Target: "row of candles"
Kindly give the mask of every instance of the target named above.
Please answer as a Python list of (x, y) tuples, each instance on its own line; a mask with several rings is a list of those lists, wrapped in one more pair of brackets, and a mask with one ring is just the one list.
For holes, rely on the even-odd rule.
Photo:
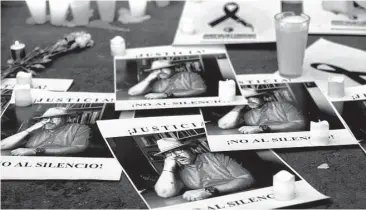
[[(65, 22), (69, 6), (70, 7), (74, 18), (74, 23), (77, 25), (86, 25), (89, 23), (90, 13), (90, 0), (26, 0), (29, 10), (36, 24), (44, 24), (47, 20), (47, 2), (49, 2), (50, 16), (50, 20), (51, 24), (56, 25), (61, 25)], [(116, 0), (96, 0), (98, 6), (98, 10), (100, 17), (100, 19), (106, 22), (113, 22), (115, 18)], [(130, 11), (132, 16), (137, 17), (145, 16), (147, 4), (147, 0), (129, 0), (129, 5)], [(159, 7), (165, 7), (169, 5), (170, 1), (155, 1)]]

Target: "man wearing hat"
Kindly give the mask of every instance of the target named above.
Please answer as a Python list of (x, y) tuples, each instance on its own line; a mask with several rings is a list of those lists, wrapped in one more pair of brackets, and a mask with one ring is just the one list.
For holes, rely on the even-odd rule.
[(152, 68), (144, 71), (152, 71), (146, 78), (129, 89), (128, 94), (132, 96), (142, 95), (144, 94), (146, 99), (157, 99), (173, 97), (188, 97), (197, 96), (202, 94), (206, 92), (206, 85), (204, 81), (200, 75), (194, 72), (189, 72), (187, 71), (174, 73), (174, 72), (171, 68), (175, 66), (175, 65), (166, 60), (157, 60), (152, 63)]
[(60, 107), (54, 107), (48, 109), (42, 116), (33, 118), (41, 120), (41, 121), (28, 128), (1, 141), (1, 150), (12, 150), (10, 155), (19, 156), (48, 155), (52, 155), (56, 156), (63, 155), (70, 155), (82, 152), (88, 147), (91, 129), (85, 125), (66, 122), (67, 118), (71, 113), (68, 113), (66, 108)]
[(251, 187), (254, 182), (254, 179), (250, 173), (232, 158), (219, 153), (204, 153), (198, 154), (186, 143), (182, 143), (178, 140), (173, 138), (164, 138), (157, 141), (160, 152), (155, 155), (164, 155), (165, 158), (163, 170), (154, 188), (158, 196), (166, 198), (175, 196), (185, 191), (182, 196), (185, 200), (191, 201), (202, 200), (211, 197), (237, 192)]
[(245, 107), (245, 105), (236, 106), (229, 112), (220, 119), (218, 121), (218, 126), (222, 129), (231, 129), (239, 126), (238, 131), (243, 134), (278, 132), (289, 132), (300, 131), (304, 129), (306, 125), (305, 122), (305, 117), (299, 109), (287, 101), (272, 101), (268, 102), (264, 101), (262, 97), (265, 97), (266, 92), (259, 93), (254, 90), (248, 89), (244, 89), (243, 94), (248, 100), (248, 107), (251, 109), (243, 114), (242, 111)]

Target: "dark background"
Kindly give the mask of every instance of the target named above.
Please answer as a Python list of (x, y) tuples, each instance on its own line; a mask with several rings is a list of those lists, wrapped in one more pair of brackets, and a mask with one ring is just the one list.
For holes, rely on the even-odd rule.
[[(166, 8), (157, 8), (153, 2), (148, 3), (147, 13), (153, 17), (143, 23), (123, 25), (116, 21), (119, 26), (130, 28), (131, 32), (120, 32), (108, 30), (79, 27), (74, 28), (58, 27), (47, 24), (34, 26), (25, 24), (25, 20), (30, 16), (24, 2), (1, 2), (1, 64), (6, 66), (6, 61), (10, 56), (10, 46), (16, 39), (25, 43), (28, 52), (37, 46), (46, 46), (54, 43), (65, 34), (83, 29), (91, 34), (96, 46), (78, 53), (69, 53), (53, 61), (52, 65), (37, 77), (44, 78), (62, 78), (75, 79), (70, 91), (109, 92), (114, 92), (113, 71), (113, 58), (110, 54), (110, 39), (117, 35), (123, 36), (128, 48), (167, 45), (172, 44), (183, 6), (183, 2), (173, 2)], [(276, 149), (277, 153), (317, 190), (331, 197), (330, 200), (296, 206), (300, 208), (338, 208), (365, 208), (366, 204), (365, 178), (366, 170), (366, 156), (358, 146), (341, 146), (343, 147), (320, 148)], [(147, 208), (123, 173), (119, 182), (97, 181), (1, 181), (1, 208), (7, 208), (114, 208)], [(276, 46), (274, 42), (269, 44), (247, 44), (227, 45), (228, 52), (234, 68), (238, 74), (269, 73), (275, 72), (277, 68)], [(326, 36), (310, 35), (308, 42), (309, 45), (315, 42), (318, 38), (323, 37), (329, 40), (364, 50), (366, 50), (366, 36)], [(330, 168), (326, 170), (316, 168), (323, 163), (329, 164)], [(118, 6), (128, 7), (126, 2), (118, 2)], [(98, 13), (95, 11), (93, 19), (98, 18)], [(95, 1), (91, 4), (95, 9)]]

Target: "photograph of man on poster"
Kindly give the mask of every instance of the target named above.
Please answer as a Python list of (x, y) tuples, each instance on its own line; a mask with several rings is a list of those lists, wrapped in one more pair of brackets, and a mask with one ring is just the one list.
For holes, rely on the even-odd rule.
[[(12, 103), (5, 112), (2, 118), (2, 129), (1, 152), (1, 156), (63, 156), (80, 157), (87, 156), (94, 157), (112, 156), (108, 150), (107, 146), (98, 132), (95, 122), (101, 118), (106, 107), (102, 104), (89, 105), (86, 108), (86, 104), (35, 104), (29, 107), (17, 107)], [(93, 151), (98, 153), (91, 154)]]
[(167, 60), (156, 60), (152, 62), (151, 69), (144, 70), (145, 72), (149, 72), (149, 75), (144, 79), (132, 87), (128, 90), (128, 94), (132, 96), (143, 95), (148, 99), (154, 99), (174, 97), (191, 97), (198, 96), (206, 92), (206, 86), (205, 82), (201, 76), (197, 73), (193, 71), (189, 71), (175, 72), (174, 68), (171, 67), (177, 67), (177, 64), (172, 64)]
[[(243, 192), (249, 192), (253, 190), (271, 186), (273, 181), (273, 175), (282, 170), (292, 171), (269, 150), (263, 151), (244, 151), (211, 152), (209, 148), (206, 136), (204, 129), (188, 129), (190, 130), (173, 131), (162, 133), (106, 138), (116, 157), (137, 190), (144, 199), (150, 208), (156, 208), (193, 202)], [(301, 179), (295, 175), (297, 180)], [(140, 167), (135, 167), (137, 163)]]
[(310, 131), (310, 121), (319, 122), (317, 121), (327, 120), (331, 129), (342, 129), (344, 128), (335, 111), (315, 83), (310, 82), (308, 83), (287, 83), (251, 85), (246, 85), (242, 86), (242, 93), (249, 100), (247, 104), (238, 106), (216, 107), (201, 108), (204, 119), (206, 122), (207, 135), (213, 135), (250, 134), (291, 132)]
[(219, 153), (204, 153), (198, 154), (193, 151), (188, 144), (181, 143), (178, 139), (172, 138), (163, 138), (157, 141), (160, 152), (154, 155), (162, 155), (165, 157), (163, 170), (154, 188), (158, 196), (165, 198), (173, 197), (184, 191), (182, 195), (183, 199), (190, 201), (196, 201), (220, 195), (223, 195), (240, 191), (250, 188), (254, 182), (254, 177), (241, 165), (229, 157)]
[[(128, 100), (139, 101), (144, 101), (148, 103), (153, 99), (177, 99), (184, 98), (188, 100), (191, 98), (219, 97), (219, 81), (226, 80), (233, 80), (236, 82), (236, 77), (229, 60), (226, 54), (218, 53), (219, 54), (199, 55), (194, 55), (180, 56), (178, 55), (167, 57), (138, 58), (134, 59), (115, 59), (116, 83), (116, 97), (117, 101), (124, 101)], [(239, 87), (236, 83), (236, 93), (240, 95)]]

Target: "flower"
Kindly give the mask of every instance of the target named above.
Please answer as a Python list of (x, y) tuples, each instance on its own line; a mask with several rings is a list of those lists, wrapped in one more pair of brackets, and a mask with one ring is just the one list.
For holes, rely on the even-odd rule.
[(83, 31), (73, 32), (64, 36), (63, 38), (59, 40), (51, 46), (43, 49), (39, 47), (37, 47), (31, 52), (26, 55), (22, 60), (16, 61), (8, 62), (8, 69), (1, 72), (1, 80), (11, 74), (17, 73), (19, 71), (25, 71), (35, 73), (34, 71), (38, 71), (47, 67), (44, 66), (52, 62), (52, 58), (63, 53), (71, 51), (77, 48), (82, 49), (89, 47), (93, 47), (94, 43), (90, 34)]

